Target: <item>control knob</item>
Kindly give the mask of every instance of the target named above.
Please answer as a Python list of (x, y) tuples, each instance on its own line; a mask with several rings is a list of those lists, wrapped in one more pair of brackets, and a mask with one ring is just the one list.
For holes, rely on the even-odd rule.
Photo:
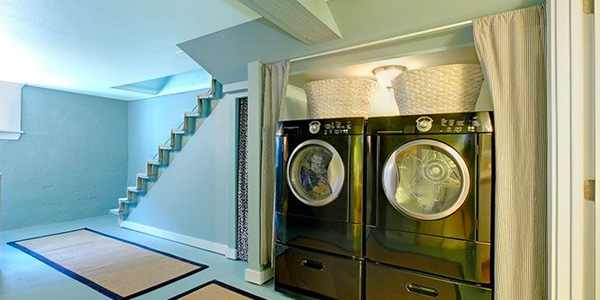
[(433, 123), (433, 119), (427, 116), (425, 116), (418, 118), (416, 121), (416, 126), (419, 132), (425, 132), (429, 131), (432, 127)]
[(312, 121), (309, 125), (309, 132), (313, 134), (317, 134), (319, 132), (321, 124), (317, 121)]

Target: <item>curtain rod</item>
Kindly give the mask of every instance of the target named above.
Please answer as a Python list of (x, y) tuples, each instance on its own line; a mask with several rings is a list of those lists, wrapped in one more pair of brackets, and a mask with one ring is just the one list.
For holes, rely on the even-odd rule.
[(443, 26), (411, 33), (398, 36), (381, 40), (348, 47), (329, 51), (296, 58), (290, 60), (290, 62), (294, 62), (306, 60), (319, 57), (353, 50), (376, 45), (400, 40), (418, 36), (433, 33), (440, 32), (452, 29), (464, 27), (471, 25), (473, 21), (470, 20)]

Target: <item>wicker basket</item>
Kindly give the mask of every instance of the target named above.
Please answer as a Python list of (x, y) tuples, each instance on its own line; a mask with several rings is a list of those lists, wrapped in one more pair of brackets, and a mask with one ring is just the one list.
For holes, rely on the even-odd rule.
[(374, 92), (378, 85), (375, 81), (363, 78), (336, 78), (309, 82), (304, 85), (308, 101), (309, 116), (313, 118), (331, 118), (354, 117), (366, 117), (368, 115)]
[(480, 66), (475, 64), (453, 64), (408, 71), (403, 73), (393, 80), (394, 94), (400, 115), (406, 115), (461, 112), (474, 111), (479, 95), (483, 80), (482, 70)]

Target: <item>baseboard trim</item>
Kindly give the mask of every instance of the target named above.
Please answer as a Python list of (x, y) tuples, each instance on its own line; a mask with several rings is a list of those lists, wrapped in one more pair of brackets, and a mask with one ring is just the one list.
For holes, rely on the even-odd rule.
[(245, 280), (251, 283), (258, 284), (256, 285), (261, 285), (268, 281), (269, 280), (274, 277), (274, 269), (270, 268), (260, 271), (253, 270), (249, 268), (245, 268)]
[(236, 249), (231, 248), (226, 245), (218, 243), (184, 235), (161, 229), (129, 221), (123, 221), (120, 225), (121, 227), (154, 236), (162, 238), (183, 244), (209, 251), (221, 254), (233, 260), (237, 259), (237, 253)]

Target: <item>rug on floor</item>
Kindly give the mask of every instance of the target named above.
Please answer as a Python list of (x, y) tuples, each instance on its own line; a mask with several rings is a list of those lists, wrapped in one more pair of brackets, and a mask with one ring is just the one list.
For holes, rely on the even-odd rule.
[(131, 242), (86, 228), (76, 230), (11, 242), (7, 244), (25, 252), (55, 269), (113, 299), (121, 300), (130, 299), (141, 295), (198, 272), (209, 266), (194, 262)]
[(217, 300), (215, 299), (224, 300), (267, 300), (231, 286), (217, 280), (213, 280), (195, 288), (169, 299), (170, 300)]

